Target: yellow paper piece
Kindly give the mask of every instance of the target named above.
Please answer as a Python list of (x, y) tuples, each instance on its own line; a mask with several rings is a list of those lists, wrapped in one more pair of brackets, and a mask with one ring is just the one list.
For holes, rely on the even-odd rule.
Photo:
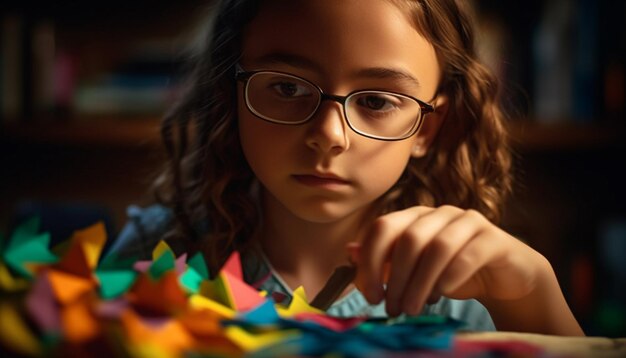
[(13, 277), (9, 271), (9, 270), (4, 264), (0, 262), (0, 286), (3, 290), (11, 292), (18, 291), (24, 289), (28, 287), (28, 281), (18, 278)]
[(194, 309), (207, 309), (214, 312), (218, 314), (222, 317), (228, 319), (233, 319), (236, 315), (236, 311), (216, 301), (207, 298), (198, 294), (190, 296), (189, 301), (190, 306)]
[(82, 230), (76, 230), (72, 236), (72, 241), (79, 242), (83, 250), (88, 266), (92, 269), (96, 268), (101, 252), (106, 240), (106, 230), (103, 222), (99, 222)]
[(0, 302), (0, 333), (0, 341), (2, 341), (2, 345), (11, 349), (18, 353), (31, 356), (41, 356), (41, 348), (38, 340), (27, 327), (26, 324), (17, 312), (17, 308), (5, 303)]
[(285, 340), (289, 337), (299, 334), (297, 330), (290, 330), (272, 331), (251, 333), (238, 326), (229, 326), (225, 328), (225, 335), (229, 338), (242, 349), (247, 352), (258, 350), (268, 346), (276, 344)]
[(152, 259), (153, 261), (157, 261), (159, 257), (160, 257), (166, 252), (172, 252), (171, 248), (169, 246), (165, 241), (161, 240), (154, 249), (152, 253)]
[(61, 318), (65, 337), (71, 342), (79, 343), (87, 341), (94, 337), (100, 333), (99, 323), (94, 318), (85, 304), (71, 304), (64, 307), (61, 312)]
[(294, 291), (293, 297), (288, 307), (281, 307), (280, 305), (276, 305), (276, 308), (279, 315), (284, 318), (288, 318), (300, 313), (315, 313), (324, 314), (324, 312), (320, 310), (309, 305), (304, 288), (301, 286)]
[(50, 270), (48, 273), (49, 280), (56, 298), (63, 304), (67, 304), (75, 300), (85, 293), (94, 288), (94, 282), (77, 276), (60, 271), (54, 270)]
[(136, 358), (170, 358), (179, 357), (180, 355), (165, 351), (159, 346), (157, 344), (145, 343), (131, 345), (130, 350), (130, 356)]

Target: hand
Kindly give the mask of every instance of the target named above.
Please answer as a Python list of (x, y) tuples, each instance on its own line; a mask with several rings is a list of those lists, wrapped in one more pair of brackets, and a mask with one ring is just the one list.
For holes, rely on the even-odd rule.
[[(482, 301), (518, 300), (530, 294), (535, 288), (547, 261), (542, 255), (496, 226), (475, 210), (464, 210), (451, 206), (433, 208), (420, 206), (388, 214), (378, 218), (361, 244), (357, 260), (357, 274), (356, 283), (370, 303), (379, 303), (384, 297), (388, 314), (393, 317), (403, 313), (411, 315), (419, 314), (424, 304), (442, 295), (458, 299), (475, 298)], [(387, 286), (385, 291), (383, 285), (386, 281)]]

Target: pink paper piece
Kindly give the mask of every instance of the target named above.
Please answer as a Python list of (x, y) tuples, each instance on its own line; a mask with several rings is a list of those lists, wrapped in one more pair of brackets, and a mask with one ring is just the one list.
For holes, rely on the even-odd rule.
[(175, 268), (178, 275), (182, 275), (186, 270), (187, 253), (183, 253), (181, 256), (176, 259), (175, 264)]
[(150, 260), (141, 260), (143, 261), (138, 261), (133, 264), (133, 269), (138, 272), (144, 273), (148, 272), (149, 269), (152, 264), (152, 261)]
[(113, 300), (105, 301), (101, 301), (98, 305), (96, 309), (98, 314), (101, 318), (110, 319), (119, 319), (124, 311), (129, 308), (129, 302), (124, 298), (119, 298)]
[[(184, 273), (186, 269), (187, 253), (184, 253), (176, 259), (175, 264), (175, 269), (178, 275), (180, 275)], [(141, 260), (143, 261), (138, 261), (134, 263), (133, 268), (136, 272), (146, 273), (154, 262), (150, 260)]]
[(61, 323), (58, 308), (56, 304), (52, 287), (48, 277), (47, 273), (40, 273), (35, 282), (26, 299), (26, 306), (31, 316), (43, 331), (52, 331), (61, 332)]
[(164, 326), (168, 323), (172, 321), (172, 317), (166, 316), (140, 316), (140, 320), (145, 326), (149, 327), (154, 330), (158, 330)]

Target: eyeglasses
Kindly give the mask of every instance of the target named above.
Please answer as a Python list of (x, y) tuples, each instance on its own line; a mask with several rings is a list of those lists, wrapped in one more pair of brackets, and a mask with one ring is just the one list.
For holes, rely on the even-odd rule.
[(305, 79), (288, 73), (264, 70), (254, 71), (245, 71), (237, 65), (236, 79), (244, 84), (244, 96), (247, 107), (257, 117), (272, 123), (288, 125), (304, 124), (313, 117), (324, 100), (331, 100), (342, 104), (345, 119), (349, 127), (355, 132), (366, 137), (380, 140), (393, 141), (405, 139), (415, 134), (422, 124), (424, 115), (434, 111), (434, 106), (407, 95), (387, 91), (373, 90), (360, 90), (352, 92), (345, 96), (325, 94), (320, 87)]

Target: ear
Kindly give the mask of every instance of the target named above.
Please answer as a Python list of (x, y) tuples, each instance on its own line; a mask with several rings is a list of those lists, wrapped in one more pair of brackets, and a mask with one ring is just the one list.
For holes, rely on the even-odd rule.
[(447, 97), (441, 95), (436, 98), (434, 105), (436, 107), (434, 112), (425, 115), (421, 127), (416, 134), (413, 141), (413, 147), (411, 151), (411, 156), (414, 158), (419, 158), (424, 156), (427, 154), (430, 147), (436, 137), (443, 122), (447, 114), (448, 108), (448, 102)]

